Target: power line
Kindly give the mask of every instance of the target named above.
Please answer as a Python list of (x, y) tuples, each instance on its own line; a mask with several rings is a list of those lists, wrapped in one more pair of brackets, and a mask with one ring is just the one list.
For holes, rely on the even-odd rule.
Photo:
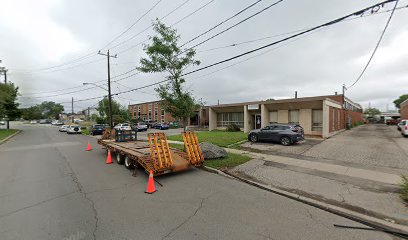
[(272, 7), (278, 4), (284, 0), (278, 0), (278, 1), (273, 3), (259, 11), (233, 25), (214, 35), (206, 39), (191, 47), (188, 49), (191, 49), (201, 45), (218, 36), (224, 33), (241, 24), (258, 15)]
[(237, 55), (223, 60), (206, 66), (186, 73), (181, 76), (185, 76), (197, 72), (223, 63), (228, 62), (241, 57), (261, 50), (272, 46), (299, 36), (315, 30), (335, 24), (344, 20), (350, 17), (364, 14), (367, 11), (375, 8), (380, 7), (385, 4), (390, 2), (399, 1), (397, 0), (387, 0), (358, 11), (325, 23), (301, 32), (282, 39), (263, 46)]
[[(239, 46), (242, 45), (246, 44), (260, 41), (272, 38), (283, 36), (290, 34), (300, 32), (309, 29), (310, 27), (308, 28), (304, 28), (283, 33), (273, 35), (255, 39), (240, 42), (236, 43), (232, 43), (230, 44), (203, 50), (197, 51), (200, 52), (207, 52), (222, 49)], [(379, 14), (383, 14), (392, 11), (392, 9), (389, 10), (381, 11), (370, 13), (370, 15), (356, 16), (357, 17), (347, 19), (342, 22), (359, 19), (366, 17), (374, 16)], [(395, 10), (399, 10), (408, 8), (408, 4), (407, 6), (404, 6), (396, 8)]]
[[(216, 0), (210, 0), (210, 1), (204, 4), (187, 15), (180, 19), (176, 22), (171, 25), (172, 26), (173, 26), (183, 21), (189, 17), (196, 13), (207, 6), (211, 3), (215, 1)], [(140, 45), (149, 40), (149, 38), (146, 38), (146, 39), (121, 51), (118, 52), (118, 54), (120, 54), (129, 51), (134, 48)], [(119, 44), (115, 45), (113, 48), (118, 46), (122, 44), (131, 40), (143, 32), (153, 27), (153, 24), (150, 25), (150, 26), (140, 32), (128, 39)], [(168, 16), (169, 15), (167, 15), (158, 20), (163, 20), (164, 18)], [(187, 2), (187, 1), (185, 2), (178, 7), (180, 7)], [(174, 11), (173, 9), (172, 13)]]
[[(141, 31), (133, 35), (129, 38), (123, 41), (118, 43), (115, 45), (110, 48), (113, 49), (122, 45), (137, 37), (138, 36), (148, 30), (154, 26), (152, 23), (151, 25), (150, 25)], [(164, 16), (159, 19), (162, 20), (164, 19), (179, 9), (183, 6), (188, 2), (191, 0), (187, 0), (185, 1), (179, 5), (174, 9)], [(120, 51), (119, 54), (127, 51)], [(146, 41), (149, 39), (145, 40)], [(211, 0), (213, 1), (215, 0)]]
[[(397, 1), (399, 0), (387, 0), (365, 8), (361, 10), (352, 13), (336, 19), (301, 32), (282, 39), (263, 46), (257, 48), (237, 55), (223, 60), (206, 66), (186, 73), (180, 76), (186, 76), (191, 74), (223, 63), (228, 62), (241, 57), (261, 50), (297, 37), (306, 34), (324, 27), (330, 26), (345, 20), (353, 16), (358, 16), (363, 14), (368, 11), (382, 6), (388, 3)], [(118, 93), (111, 94), (114, 96), (134, 91), (142, 89), (161, 84), (170, 80), (166, 79), (166, 80), (159, 81), (154, 83), (143, 86), (125, 91)], [(85, 101), (93, 99), (101, 98), (103, 97), (93, 97), (95, 98), (82, 99), (77, 101)]]
[(154, 9), (162, 0), (159, 0), (146, 12), (141, 16), (133, 23), (124, 31), (114, 38), (108, 43), (103, 47), (100, 49), (103, 49), (107, 47), (118, 39), (125, 34), (132, 28), (144, 17)]
[(181, 47), (182, 47), (191, 42), (202, 36), (211, 31), (215, 29), (223, 24), (236, 17), (247, 10), (261, 2), (263, 0), (257, 0), (257, 1), (246, 7), (230, 17), (226, 19), (225, 19), (219, 23), (207, 30), (195, 37), (189, 40), (180, 46)]
[(393, 16), (398, 3), (398, 0), (396, 0), (392, 11), (389, 17), (383, 30), (377, 43), (367, 63), (358, 77), (353, 83), (353, 84), (346, 88), (348, 89), (354, 86), (361, 78), (365, 72), (372, 60), (381, 42), (386, 31)]

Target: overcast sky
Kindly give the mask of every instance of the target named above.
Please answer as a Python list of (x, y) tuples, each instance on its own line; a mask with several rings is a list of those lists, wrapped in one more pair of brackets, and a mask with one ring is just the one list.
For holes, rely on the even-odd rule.
[[(20, 101), (24, 107), (45, 101), (63, 102), (67, 112), (71, 110), (70, 99), (78, 100), (106, 95), (104, 89), (82, 86), (82, 82), (94, 82), (106, 79), (107, 75), (106, 57), (97, 55), (98, 50), (106, 51), (109, 47), (112, 55), (118, 53), (118, 59), (111, 59), (111, 76), (119, 75), (135, 68), (144, 53), (141, 43), (154, 33), (151, 28), (141, 33), (156, 18), (161, 18), (181, 4), (186, 3), (162, 21), (177, 28), (182, 44), (257, 0), (163, 0), (127, 32), (108, 46), (104, 47), (132, 24), (159, 1), (133, 0), (110, 1), (104, 0), (0, 0), (2, 10), (0, 14), (0, 65), (9, 68), (8, 79), (18, 85), (22, 94)], [(292, 97), (297, 89), (299, 97), (333, 94), (342, 90), (342, 84), (351, 85), (361, 72), (376, 44), (389, 16), (389, 12), (342, 22), (283, 45), (278, 45), (212, 68), (186, 76), (186, 88), (190, 89), (196, 98), (202, 98), (207, 105), (239, 102), (273, 98), (277, 99)], [(197, 59), (201, 61), (201, 67), (278, 40), (287, 35), (273, 36), (315, 26), (358, 10), (380, 1), (346, 0), (316, 0), (304, 1), (284, 0), (284, 1), (225, 33), (197, 47)], [(346, 92), (346, 96), (366, 107), (370, 105), (385, 110), (388, 104), (389, 109), (395, 108), (391, 101), (408, 92), (408, 7), (396, 11), (377, 53), (361, 80)], [(134, 71), (111, 80), (129, 77), (112, 84), (112, 92), (116, 93), (165, 79), (165, 74), (140, 74), (132, 76)], [(154, 87), (119, 95), (115, 99), (125, 104), (156, 100)], [(254, 7), (186, 46), (190, 47), (269, 5), (275, 1), (264, 0)], [(96, 104), (96, 100), (75, 102), (74, 106), (77, 111)], [(265, 39), (226, 48), (213, 49), (261, 38)], [(208, 2), (210, 3), (181, 22), (177, 22)], [(400, 0), (398, 7), (408, 6), (408, 0)], [(394, 7), (392, 2), (379, 11), (385, 11)], [(196, 69), (192, 66), (187, 71)]]

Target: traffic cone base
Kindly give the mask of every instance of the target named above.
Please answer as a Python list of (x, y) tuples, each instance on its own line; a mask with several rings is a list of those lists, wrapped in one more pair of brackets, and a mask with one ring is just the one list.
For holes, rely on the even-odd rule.
[(151, 194), (157, 191), (154, 184), (153, 174), (154, 173), (150, 170), (148, 182), (147, 187), (145, 193)]
[(111, 153), (109, 149), (108, 152), (108, 156), (107, 154), (106, 164), (112, 164), (113, 163), (112, 160)]
[(90, 142), (89, 141), (86, 149), (86, 151), (91, 151), (92, 149)]

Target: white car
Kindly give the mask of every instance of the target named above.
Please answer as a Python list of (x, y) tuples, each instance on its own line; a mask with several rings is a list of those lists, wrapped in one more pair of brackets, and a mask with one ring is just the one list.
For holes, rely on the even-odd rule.
[(401, 133), (404, 137), (408, 137), (408, 120), (401, 120), (399, 124), (398, 123), (398, 127), (402, 128), (401, 129)]
[(70, 125), (67, 129), (67, 131), (66, 129), (67, 134), (81, 134), (81, 129), (79, 125)]
[(36, 120), (32, 120), (31, 122), (30, 120), (30, 124), (37, 124), (37, 121)]
[(68, 127), (70, 126), (68, 125), (62, 125), (59, 129), (60, 132), (66, 132)]
[(0, 125), (5, 125), (6, 124), (5, 121), (0, 121)]
[(129, 124), (127, 123), (122, 123), (124, 124), (119, 124), (114, 127), (114, 129), (119, 130), (131, 130), (131, 128)]

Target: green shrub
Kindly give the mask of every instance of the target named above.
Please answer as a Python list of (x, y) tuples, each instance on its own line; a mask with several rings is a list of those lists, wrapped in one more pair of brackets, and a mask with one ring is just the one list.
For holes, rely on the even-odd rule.
[(227, 132), (239, 132), (240, 130), (240, 128), (235, 124), (230, 124), (226, 129)]

